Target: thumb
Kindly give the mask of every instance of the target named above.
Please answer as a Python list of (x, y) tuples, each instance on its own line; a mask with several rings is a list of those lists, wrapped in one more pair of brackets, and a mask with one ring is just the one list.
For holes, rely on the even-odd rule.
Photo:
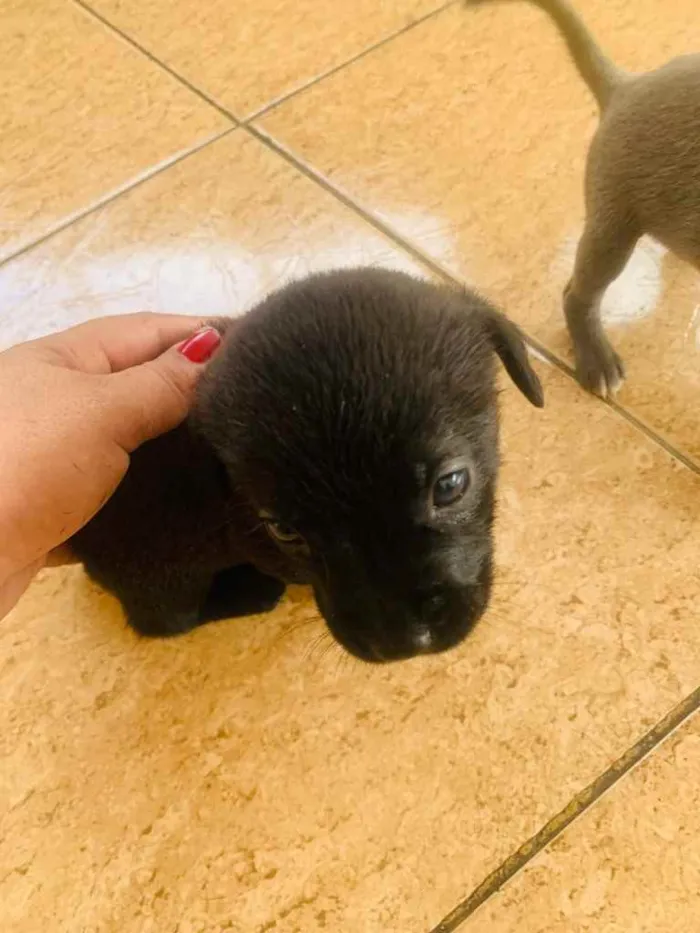
[(177, 426), (189, 413), (197, 383), (209, 360), (221, 343), (221, 334), (211, 326), (200, 330), (185, 342), (169, 349), (154, 360), (108, 376), (109, 394), (114, 412), (113, 437), (129, 453), (143, 443)]

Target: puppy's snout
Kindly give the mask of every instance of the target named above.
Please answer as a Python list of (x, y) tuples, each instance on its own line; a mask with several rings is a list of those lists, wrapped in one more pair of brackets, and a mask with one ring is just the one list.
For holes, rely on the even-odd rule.
[(452, 582), (442, 581), (401, 592), (366, 586), (339, 587), (334, 590), (317, 584), (315, 588), (318, 605), (336, 639), (349, 651), (362, 660), (378, 663), (443, 652), (455, 646), (465, 638), (485, 609), (490, 587), (490, 570), (486, 564), (476, 584), (454, 586)]

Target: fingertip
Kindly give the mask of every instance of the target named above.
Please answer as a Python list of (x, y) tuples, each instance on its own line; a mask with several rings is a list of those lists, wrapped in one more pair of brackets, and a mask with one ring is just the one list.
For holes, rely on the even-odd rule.
[(203, 364), (209, 361), (221, 344), (222, 337), (218, 330), (210, 325), (200, 329), (177, 347), (179, 353), (192, 363)]

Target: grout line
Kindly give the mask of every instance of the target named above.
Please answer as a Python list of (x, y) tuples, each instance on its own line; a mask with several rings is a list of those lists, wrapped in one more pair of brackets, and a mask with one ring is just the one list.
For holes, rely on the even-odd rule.
[[(163, 70), (183, 86), (231, 122), (233, 126), (190, 149), (162, 163), (93, 203), (87, 208), (70, 215), (47, 232), (27, 243), (0, 259), (0, 267), (42, 244), (55, 235), (148, 180), (226, 135), (232, 130), (268, 112), (277, 106), (364, 57), (375, 50), (439, 14), (460, 0), (451, 0), (369, 46), (354, 56), (265, 105), (260, 109), (242, 120), (210, 96), (157, 57), (131, 36), (108, 20), (104, 15), (93, 9), (86, 0), (72, 0), (86, 15), (95, 20), (141, 54), (154, 65)], [(328, 185), (328, 191), (335, 196), (335, 189)], [(351, 209), (355, 209), (349, 198), (346, 205)], [(419, 252), (415, 251), (416, 258), (421, 258)], [(412, 251), (408, 243), (406, 249)]]
[(316, 184), (338, 201), (391, 241), (414, 259), (442, 278), (448, 277), (455, 281), (438, 262), (423, 253), (415, 246), (369, 210), (353, 200), (351, 196), (332, 183), (312, 167), (303, 161), (265, 130), (252, 124), (244, 123), (241, 128), (278, 155), (297, 171)]
[(208, 138), (195, 146), (168, 158), (121, 185), (87, 207), (68, 216), (55, 226), (37, 238), (30, 241), (4, 257), (0, 258), (0, 268), (46, 242), (66, 229), (139, 187), (169, 169), (237, 130), (238, 126), (230, 126), (220, 132)]
[(700, 464), (695, 461), (688, 455), (679, 450), (668, 440), (656, 432), (630, 410), (621, 405), (614, 400), (605, 400), (606, 404), (614, 411), (651, 440), (655, 442), (669, 454), (678, 460), (693, 473), (700, 475)]
[(426, 22), (436, 17), (462, 0), (448, 0), (439, 6), (373, 43), (351, 57), (310, 79), (289, 91), (281, 94), (241, 120), (241, 124), (247, 124), (264, 116), (282, 104), (348, 67), (362, 60), (368, 55)]
[(115, 25), (99, 12), (93, 9), (86, 0), (71, 0), (74, 4), (81, 8), (86, 14), (100, 23), (108, 30), (118, 36), (127, 44), (139, 52), (160, 69), (164, 71), (199, 98), (235, 124), (239, 124), (239, 119), (210, 96), (157, 57), (141, 44), (122, 29)]
[[(635, 415), (632, 411), (614, 400), (587, 393), (594, 400), (604, 405), (650, 440), (658, 445), (670, 456), (680, 462), (693, 473), (700, 476), (700, 464), (682, 451), (677, 448), (668, 440)], [(560, 357), (525, 332), (526, 342), (551, 365), (579, 386), (574, 369)], [(459, 280), (448, 273), (448, 277), (459, 285)]]
[(238, 124), (244, 124), (263, 116), (278, 106), (349, 66), (361, 60), (366, 56), (445, 11), (462, 0), (447, 0), (434, 9), (388, 34), (349, 58), (306, 81), (289, 91), (283, 93), (244, 117), (239, 117), (209, 94), (163, 61), (123, 29), (117, 26), (101, 13), (93, 8), (87, 0), (72, 0), (77, 6), (147, 58), (152, 63), (163, 70), (194, 94), (227, 118)]
[(603, 796), (640, 763), (700, 708), (700, 686), (677, 705), (648, 732), (574, 798), (478, 885), (469, 896), (454, 908), (430, 933), (453, 933), (489, 899)]
[[(280, 142), (267, 131), (258, 126), (245, 122), (240, 127), (277, 154), (298, 171), (320, 187), (414, 259), (442, 279), (461, 288), (465, 287), (465, 282), (430, 256), (426, 254), (372, 212), (354, 200), (352, 196), (342, 190)], [(694, 473), (700, 476), (700, 465), (651, 428), (625, 407), (612, 400), (591, 396), (614, 412)], [(530, 334), (524, 331), (526, 342), (548, 363), (578, 385), (574, 371), (565, 361)]]

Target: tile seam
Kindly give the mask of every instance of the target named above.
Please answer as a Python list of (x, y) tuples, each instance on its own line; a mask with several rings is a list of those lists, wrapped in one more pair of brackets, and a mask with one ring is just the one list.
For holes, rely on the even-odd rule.
[(126, 195), (178, 164), (193, 156), (237, 130), (239, 125), (231, 125), (199, 143), (156, 164), (95, 201), (85, 208), (69, 215), (44, 233), (21, 246), (4, 257), (0, 258), (0, 268), (37, 248), (82, 220)]
[(146, 58), (150, 63), (162, 70), (202, 101), (219, 112), (223, 116), (237, 125), (241, 122), (235, 115), (209, 95), (160, 59), (124, 30), (113, 23), (106, 17), (95, 9), (85, 0), (72, 0), (72, 2), (91, 18), (98, 22), (106, 29), (115, 35)]
[(290, 100), (338, 73), (362, 60), (366, 57), (427, 22), (438, 17), (446, 11), (462, 2), (462, 0), (448, 0), (439, 6), (402, 26), (361, 50), (351, 57), (319, 74), (287, 92), (281, 94), (241, 119), (241, 123), (246, 125), (270, 113)]
[(96, 200), (87, 208), (72, 214), (41, 235), (29, 241), (0, 259), (0, 268), (30, 251), (102, 207), (112, 202), (188, 156), (197, 152), (226, 135), (231, 131), (273, 110), (280, 105), (365, 57), (374, 51), (443, 12), (462, 0), (450, 0), (374, 43), (350, 58), (268, 103), (258, 110), (244, 118), (240, 118), (161, 60), (128, 34), (90, 6), (86, 0), (72, 0), (73, 4), (142, 55), (153, 64), (163, 70), (184, 87), (231, 122), (231, 126), (200, 144), (155, 167), (153, 171), (142, 174), (135, 181), (128, 183), (102, 198)]
[(366, 57), (377, 50), (439, 15), (463, 0), (447, 0), (434, 9), (395, 29), (348, 58), (305, 81), (288, 91), (284, 91), (276, 97), (243, 116), (237, 114), (197, 84), (182, 75), (179, 71), (159, 57), (123, 28), (115, 24), (105, 15), (93, 8), (87, 0), (71, 0), (74, 4), (149, 60), (222, 115), (238, 124), (245, 124), (266, 114), (300, 94)]
[(526, 865), (561, 835), (577, 820), (591, 809), (602, 797), (613, 789), (637, 767), (652, 754), (700, 709), (700, 686), (677, 704), (653, 727), (631, 746), (608, 768), (592, 781), (538, 831), (519, 847), (494, 870), (429, 933), (453, 933), (506, 884), (524, 869)]

